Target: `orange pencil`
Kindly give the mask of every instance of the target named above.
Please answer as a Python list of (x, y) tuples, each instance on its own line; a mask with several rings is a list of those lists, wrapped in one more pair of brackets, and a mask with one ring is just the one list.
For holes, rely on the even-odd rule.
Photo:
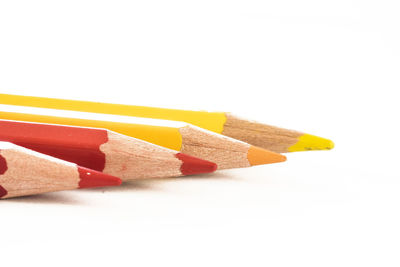
[(84, 118), (57, 116), (53, 116), (38, 114), (0, 111), (0, 119), (40, 123), (45, 123), (84, 127), (90, 127), (106, 129), (114, 133), (122, 134), (128, 136), (139, 139), (192, 156), (216, 163), (219, 170), (224, 169), (248, 167), (258, 165), (282, 162), (286, 160), (286, 156), (262, 149), (234, 139), (205, 130), (198, 127), (179, 122), (163, 121), (158, 121), (159, 125), (153, 124), (154, 120), (148, 121), (144, 123), (136, 123), (135, 119), (131, 117), (126, 117), (112, 116), (112, 118), (88, 119), (88, 114), (83, 114)]

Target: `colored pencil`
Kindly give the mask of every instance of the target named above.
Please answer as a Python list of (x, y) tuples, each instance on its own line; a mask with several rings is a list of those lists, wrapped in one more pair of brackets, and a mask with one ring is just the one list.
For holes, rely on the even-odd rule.
[(85, 188), (109, 186), (121, 185), (121, 180), (116, 177), (78, 166), (75, 164), (52, 157), (6, 142), (0, 142), (0, 198), (8, 198), (64, 190), (80, 188)]
[(32, 150), (74, 163), (78, 165), (119, 177), (123, 180), (127, 180), (145, 178), (153, 178), (174, 177), (202, 173), (209, 173), (215, 171), (218, 166), (214, 163), (203, 160), (140, 140), (103, 129), (46, 124), (15, 121), (0, 120), (0, 141), (8, 141)]
[(156, 126), (148, 124), (136, 124), (123, 122), (61, 117), (10, 112), (0, 112), (0, 119), (33, 122), (58, 124), (65, 125), (89, 127), (102, 128), (132, 137), (140, 139), (196, 157), (217, 163), (219, 169), (235, 168), (240, 167), (248, 167), (256, 165), (286, 161), (286, 157), (282, 155), (259, 148), (240, 141), (205, 130), (195, 126), (179, 123), (173, 123), (181, 126)]
[(265, 149), (280, 153), (287, 152), (318, 150), (328, 150), (333, 148), (334, 144), (331, 140), (297, 131), (277, 127), (240, 118), (229, 113), (223, 112), (211, 112), (182, 110), (150, 107), (82, 101), (37, 97), (4, 94), (0, 94), (0, 103), (3, 104), (58, 109), (109, 114), (171, 120), (178, 121), (183, 121), (217, 133), (225, 135)]

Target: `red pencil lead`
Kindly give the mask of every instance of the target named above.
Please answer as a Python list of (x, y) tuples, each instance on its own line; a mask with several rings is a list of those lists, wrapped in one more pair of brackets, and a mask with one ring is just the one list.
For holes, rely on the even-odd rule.
[(185, 175), (197, 174), (204, 173), (208, 173), (216, 171), (217, 167), (217, 164), (191, 156), (182, 153), (178, 153), (177, 152), (176, 157), (182, 161), (181, 172)]
[(122, 181), (122, 180), (116, 177), (100, 172), (92, 170), (82, 167), (78, 166), (79, 178), (80, 176), (79, 188), (92, 188), (96, 187), (115, 186), (121, 185)]

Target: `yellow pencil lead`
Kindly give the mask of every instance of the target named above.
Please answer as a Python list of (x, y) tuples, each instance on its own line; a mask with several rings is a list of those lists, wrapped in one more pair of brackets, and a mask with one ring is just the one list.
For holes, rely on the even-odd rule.
[(304, 134), (298, 138), (298, 142), (292, 146), (287, 150), (290, 152), (305, 151), (316, 150), (330, 150), (334, 148), (334, 144), (331, 140), (316, 136), (308, 134)]

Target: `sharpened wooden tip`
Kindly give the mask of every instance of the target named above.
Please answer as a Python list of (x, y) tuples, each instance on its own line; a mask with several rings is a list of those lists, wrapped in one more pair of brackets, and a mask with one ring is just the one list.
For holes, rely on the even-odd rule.
[(249, 149), (248, 154), (248, 160), (251, 166), (267, 164), (274, 163), (282, 162), (286, 161), (286, 156), (270, 151), (254, 146), (251, 146)]
[(121, 185), (121, 179), (111, 176), (107, 174), (78, 166), (76, 164), (53, 157), (7, 142), (0, 142), (0, 199), (31, 195), (80, 188)]
[(331, 140), (316, 136), (308, 134), (301, 135), (298, 139), (297, 143), (290, 147), (289, 147), (288, 151), (291, 152), (303, 151), (318, 150), (330, 150), (334, 148), (334, 144)]
[(100, 172), (78, 166), (79, 178), (80, 176), (79, 188), (93, 188), (97, 187), (116, 186), (121, 185), (122, 181), (122, 180), (116, 177)]
[(182, 174), (184, 175), (188, 175), (206, 173), (210, 173), (216, 171), (218, 165), (212, 162), (201, 159), (188, 155), (182, 153), (178, 153), (177, 152), (176, 157), (182, 161), (181, 170)]

